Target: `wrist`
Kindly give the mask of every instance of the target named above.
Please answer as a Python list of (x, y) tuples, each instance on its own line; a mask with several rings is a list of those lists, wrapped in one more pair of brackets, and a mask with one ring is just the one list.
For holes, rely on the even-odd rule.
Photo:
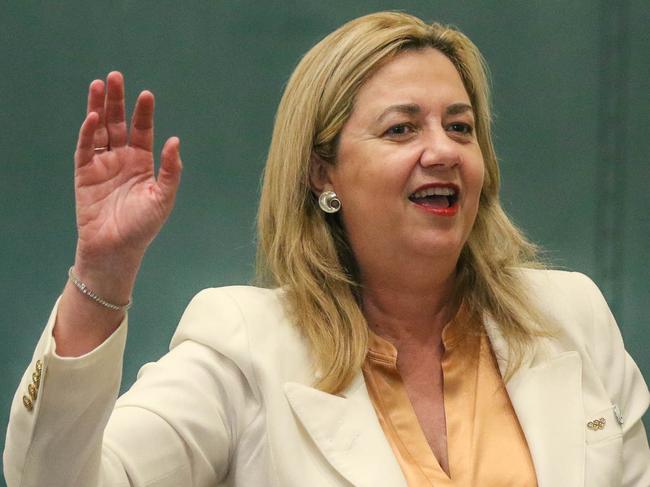
[(117, 329), (124, 318), (126, 312), (122, 310), (116, 311), (102, 306), (85, 296), (68, 279), (59, 304), (53, 335), (56, 341), (56, 354), (63, 357), (77, 357), (85, 354), (93, 350), (107, 339)]
[(130, 298), (128, 302), (121, 304), (113, 303), (105, 299), (94, 291), (84, 282), (79, 279), (73, 272), (74, 267), (70, 267), (68, 274), (69, 281), (84, 295), (96, 303), (108, 309), (115, 311), (126, 311), (132, 306), (132, 298)]
[[(77, 280), (81, 282), (95, 294), (110, 303), (121, 305), (130, 302), (136, 278), (141, 262), (141, 258), (126, 258), (105, 257), (97, 259), (88, 259), (78, 255), (71, 270)], [(81, 293), (80, 289), (76, 290)]]

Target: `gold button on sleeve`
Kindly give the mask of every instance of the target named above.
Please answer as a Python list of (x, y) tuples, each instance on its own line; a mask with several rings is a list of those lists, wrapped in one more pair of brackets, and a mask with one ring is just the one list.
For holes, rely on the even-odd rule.
[(42, 371), (42, 369), (43, 365), (41, 360), (37, 360), (35, 367), (37, 372), (38, 372), (40, 376), (40, 374)]
[(28, 411), (32, 411), (33, 407), (33, 403), (31, 399), (25, 395), (22, 399), (23, 403), (23, 404)]
[(37, 387), (33, 384), (29, 384), (28, 389), (29, 395), (32, 401), (35, 401), (37, 398)]

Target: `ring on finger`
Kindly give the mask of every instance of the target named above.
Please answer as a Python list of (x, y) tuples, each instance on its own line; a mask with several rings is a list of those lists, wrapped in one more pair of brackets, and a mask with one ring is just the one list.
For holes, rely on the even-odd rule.
[(105, 145), (105, 146), (96, 147), (93, 149), (95, 153), (102, 153), (108, 150), (109, 150), (109, 145)]

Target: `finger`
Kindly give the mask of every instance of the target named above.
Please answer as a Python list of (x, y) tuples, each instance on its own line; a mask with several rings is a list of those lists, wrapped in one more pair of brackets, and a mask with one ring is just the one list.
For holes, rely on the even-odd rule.
[(86, 117), (80, 128), (75, 155), (75, 164), (77, 168), (81, 167), (90, 162), (94, 155), (94, 142), (96, 132), (100, 126), (100, 120), (99, 115), (95, 112), (90, 112)]
[(130, 146), (146, 150), (150, 152), (153, 150), (153, 123), (154, 107), (155, 103), (153, 94), (148, 91), (144, 91), (138, 96), (132, 118), (129, 139)]
[(182, 170), (182, 164), (180, 156), (180, 140), (176, 137), (172, 137), (168, 139), (163, 147), (161, 157), (161, 164), (158, 176), (157, 183), (166, 199), (172, 204), (173, 201), (180, 182), (180, 178)]
[(125, 116), (124, 81), (123, 77), (120, 72), (114, 71), (107, 76), (106, 85), (106, 94), (104, 107), (105, 113), (105, 123), (108, 133), (110, 148), (125, 146), (127, 139)]
[(95, 147), (103, 147), (108, 145), (108, 133), (105, 127), (104, 120), (104, 108), (105, 86), (104, 82), (101, 80), (95, 80), (90, 84), (89, 88), (86, 113), (87, 115), (93, 112), (97, 113), (99, 117), (99, 126), (94, 135), (95, 137), (94, 143)]

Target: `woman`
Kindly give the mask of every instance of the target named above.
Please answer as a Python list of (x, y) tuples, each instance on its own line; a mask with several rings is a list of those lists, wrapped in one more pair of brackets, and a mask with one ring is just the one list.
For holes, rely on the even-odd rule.
[(269, 288), (235, 287), (202, 291), (188, 306), (166, 356), (142, 369), (132, 389), (116, 401), (127, 325), (125, 313), (142, 256), (172, 208), (181, 170), (178, 139), (172, 137), (163, 147), (159, 177), (154, 180), (152, 158), (153, 95), (144, 91), (137, 100), (128, 138), (124, 117), (123, 80), (118, 72), (90, 85), (87, 117), (81, 127), (75, 156), (78, 246), (69, 281), (51, 317), (14, 401), (4, 461), (8, 486), (49, 485), (245, 486), (399, 485), (640, 486), (650, 485), (650, 452), (641, 418), (648, 405), (648, 390), (639, 371), (625, 351), (615, 323), (595, 285), (582, 275), (535, 270), (534, 251), (502, 212), (498, 202), (499, 173), (491, 139), (487, 84), (480, 53), (460, 32), (398, 13), (380, 13), (357, 19), (341, 27), (309, 51), (294, 72), (279, 107), (265, 174), (259, 213), (259, 264)]

